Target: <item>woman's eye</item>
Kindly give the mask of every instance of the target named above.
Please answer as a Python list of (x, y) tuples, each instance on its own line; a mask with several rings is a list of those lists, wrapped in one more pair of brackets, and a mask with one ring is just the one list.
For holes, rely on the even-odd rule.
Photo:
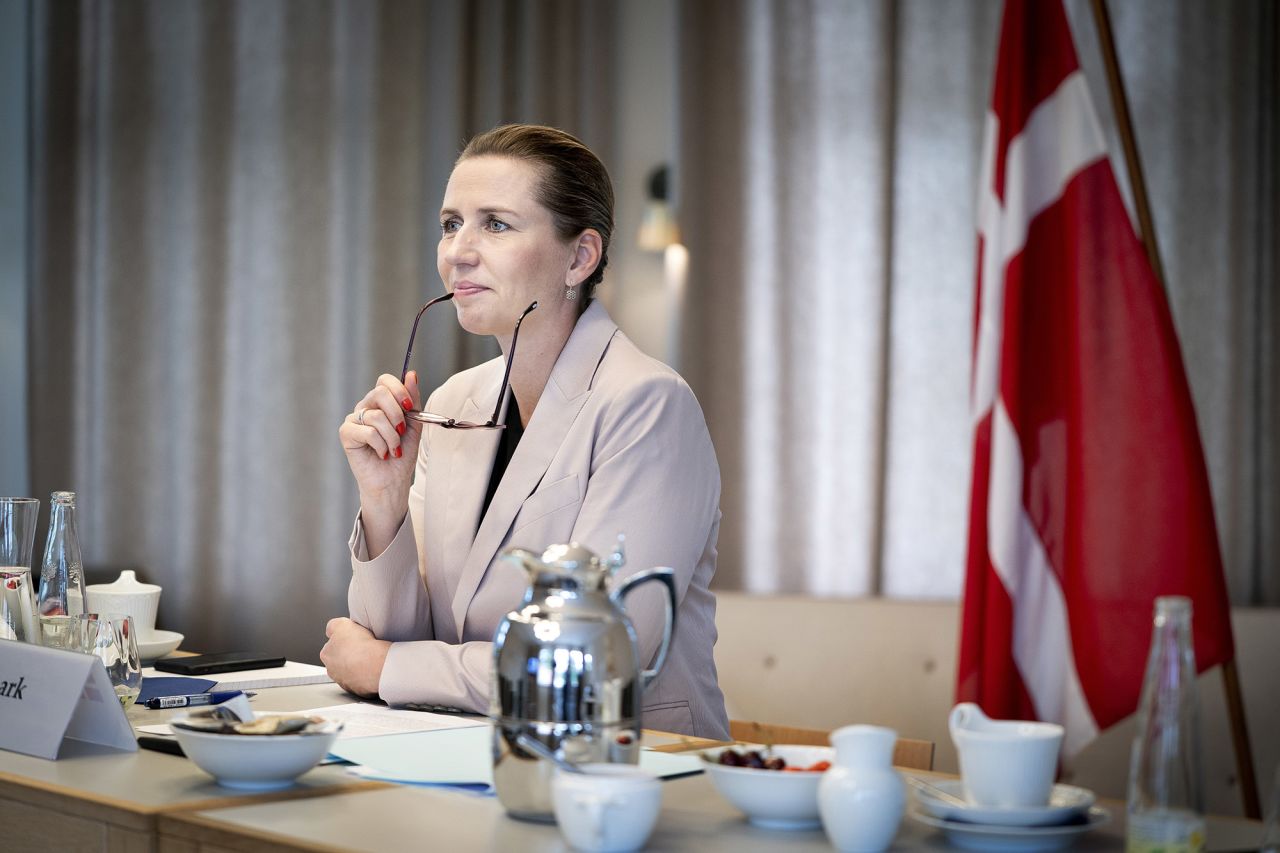
[(455, 218), (450, 218), (440, 221), (442, 235), (449, 235), (455, 233), (460, 226), (460, 222)]
[(496, 217), (489, 217), (486, 223), (488, 230), (498, 233), (501, 233), (509, 229), (509, 225)]

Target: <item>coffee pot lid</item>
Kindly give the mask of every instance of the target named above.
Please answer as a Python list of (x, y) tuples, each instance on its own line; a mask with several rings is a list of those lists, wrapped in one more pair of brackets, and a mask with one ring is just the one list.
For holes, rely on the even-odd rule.
[(576, 541), (565, 544), (553, 544), (544, 551), (539, 559), (547, 566), (569, 572), (574, 572), (585, 568), (609, 573), (625, 565), (625, 535), (619, 534), (615, 550), (608, 556), (602, 559), (588, 548)]
[(549, 566), (553, 566), (570, 571), (586, 567), (598, 568), (601, 563), (600, 559), (594, 552), (577, 542), (552, 545), (545, 550), (541, 556), (542, 562)]

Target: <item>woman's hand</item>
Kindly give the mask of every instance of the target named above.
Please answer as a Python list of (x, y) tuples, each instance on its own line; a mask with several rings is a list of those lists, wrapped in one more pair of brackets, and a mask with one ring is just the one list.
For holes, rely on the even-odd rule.
[(346, 691), (359, 696), (372, 697), (377, 695), (382, 671), (391, 643), (387, 641), (379, 640), (366, 628), (347, 618), (334, 618), (327, 623), (326, 630), (327, 642), (321, 650), (320, 658), (331, 678)]
[(416, 372), (410, 370), (403, 385), (395, 375), (384, 373), (344, 420), (339, 430), (339, 437), (359, 490), (362, 516), (370, 558), (377, 556), (391, 541), (404, 518), (419, 447), (422, 425), (405, 417), (405, 411), (420, 408), (420, 395)]

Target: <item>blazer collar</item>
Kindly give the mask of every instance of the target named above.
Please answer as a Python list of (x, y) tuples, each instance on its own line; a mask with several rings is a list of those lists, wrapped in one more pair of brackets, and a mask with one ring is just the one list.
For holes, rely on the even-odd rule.
[[(465, 615), (476, 592), (524, 501), (535, 491), (573, 423), (589, 397), (594, 376), (617, 327), (597, 300), (593, 300), (577, 323), (558, 358), (548, 382), (503, 477), (483, 518), (467, 553), (451, 605), (459, 643), (463, 640)], [(456, 494), (460, 515), (478, 516), (497, 446), (496, 430), (489, 441), (470, 450), (468, 456), (487, 451), (488, 464), (475, 465), (485, 473), (483, 480), (468, 476), (464, 494)], [(469, 400), (469, 406), (482, 411), (486, 399), (491, 407), (501, 383), (502, 359), (492, 377), (486, 377), (480, 401)], [(553, 543), (526, 543), (530, 548), (539, 549)], [(476, 529), (468, 524), (462, 530)]]

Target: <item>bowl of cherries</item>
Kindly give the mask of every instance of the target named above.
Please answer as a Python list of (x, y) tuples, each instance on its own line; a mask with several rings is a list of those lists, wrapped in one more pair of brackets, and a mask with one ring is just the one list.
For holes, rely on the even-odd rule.
[(834, 750), (830, 747), (783, 745), (770, 747), (742, 746), (725, 748), (704, 753), (705, 768), (719, 794), (744, 813), (752, 824), (771, 829), (812, 829), (820, 827), (817, 792), (819, 781), (834, 759)]

